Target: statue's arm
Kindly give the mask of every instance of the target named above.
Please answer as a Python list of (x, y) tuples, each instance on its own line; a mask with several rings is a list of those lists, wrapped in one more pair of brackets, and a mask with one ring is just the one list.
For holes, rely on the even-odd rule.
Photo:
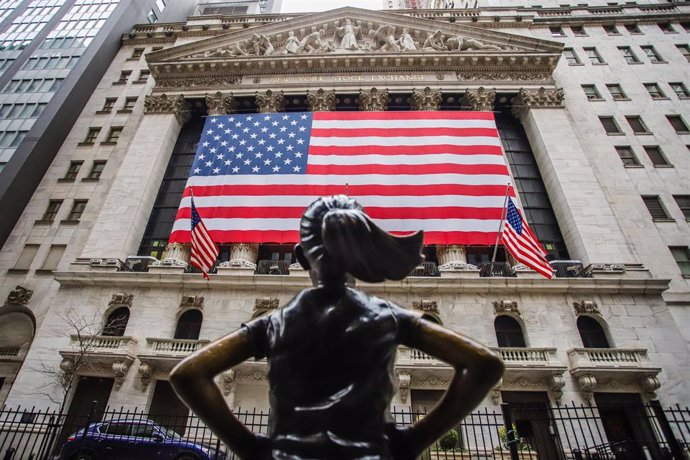
[(488, 348), (471, 339), (423, 319), (419, 323), (417, 331), (411, 339), (412, 343), (405, 343), (405, 345), (416, 348), (454, 366), (455, 372), (447, 390), (438, 405), (424, 417), (406, 429), (397, 429), (392, 438), (392, 447), (394, 452), (410, 452), (419, 453), (452, 428), (478, 405), (499, 380), (503, 374), (504, 366), (500, 357)]
[(218, 387), (213, 380), (216, 375), (252, 357), (253, 347), (250, 334), (245, 327), (217, 340), (186, 358), (173, 369), (170, 375), (170, 382), (180, 398), (215, 434), (243, 459), (257, 459), (267, 457), (269, 446), (267, 438), (254, 434), (235, 417), (226, 403)]

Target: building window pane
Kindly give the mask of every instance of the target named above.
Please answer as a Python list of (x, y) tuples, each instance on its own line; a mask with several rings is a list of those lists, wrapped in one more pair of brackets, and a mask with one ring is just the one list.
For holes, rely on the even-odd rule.
[(628, 32), (632, 34), (640, 34), (642, 33), (637, 24), (626, 24), (625, 27)]
[(577, 65), (581, 63), (578, 57), (574, 51), (575, 50), (567, 48), (563, 50), (563, 55), (570, 66), (571, 65)]
[(68, 216), (66, 220), (68, 221), (75, 222), (79, 221), (83, 213), (87, 203), (87, 200), (75, 200)]
[(685, 134), (689, 131), (688, 127), (680, 115), (666, 115), (666, 118), (677, 133)]
[(690, 276), (690, 248), (681, 246), (673, 246), (669, 248), (673, 256), (681, 271), (684, 276)]
[(165, 0), (156, 0), (156, 4), (160, 12), (163, 12), (166, 7), (166, 3)]
[(93, 162), (92, 168), (87, 177), (88, 177), (89, 180), (98, 180), (100, 177), (105, 166), (106, 162), (105, 160), (98, 160)]
[(193, 309), (195, 310), (188, 310), (179, 317), (174, 335), (175, 340), (176, 339), (198, 340), (203, 318), (202, 314), (199, 310)]
[(36, 244), (27, 244), (23, 249), (13, 268), (13, 269), (18, 270), (28, 270), (38, 250), (40, 245)]
[(652, 63), (659, 63), (664, 62), (660, 57), (656, 51), (653, 46), (641, 46), (641, 48), (645, 54)]
[(138, 99), (138, 97), (127, 97), (123, 106), (121, 110), (129, 111), (133, 110), (134, 107)]
[(607, 84), (606, 86), (608, 90), (611, 95), (613, 100), (626, 100), (628, 99), (622, 88), (619, 84)]
[(122, 131), (123, 127), (111, 127), (107, 137), (105, 141), (107, 143), (116, 143), (118, 140)]
[(685, 58), (689, 63), (690, 61), (690, 46), (686, 45), (676, 45), (676, 46), (679, 51)]
[(64, 177), (63, 176), (63, 180), (71, 181), (75, 180), (81, 167), (83, 163), (83, 161), (71, 161), (67, 171)]
[(690, 195), (674, 195), (673, 197), (683, 214), (686, 219), (690, 219)]
[(684, 84), (685, 83), (679, 82), (675, 82), (677, 83), (669, 83), (670, 86), (674, 92), (677, 96), (678, 97), (682, 99), (689, 98), (690, 94)]
[(604, 62), (602, 58), (599, 54), (596, 48), (590, 47), (592, 48), (583, 48), (587, 56), (592, 64), (603, 64)]
[(629, 146), (616, 146), (615, 148), (624, 166), (639, 166), (640, 164), (635, 155), (631, 147)]
[(603, 328), (599, 322), (593, 318), (586, 316), (580, 316), (577, 320), (577, 327), (580, 334), (583, 345), (586, 348), (609, 348), (610, 345)]
[(650, 133), (642, 120), (640, 116), (625, 116), (626, 120), (635, 134), (648, 134)]
[(129, 70), (125, 71), (122, 71), (121, 70), (119, 79), (115, 82), (113, 83), (118, 84), (125, 84), (128, 80), (132, 72)]
[(552, 36), (555, 37), (565, 37), (565, 34), (561, 27), (557, 26), (553, 27), (551, 27), (549, 28)]
[(622, 134), (622, 133), (616, 122), (614, 118), (610, 116), (600, 116), (599, 118), (606, 133), (610, 135), (613, 134)]
[(54, 271), (57, 267), (64, 253), (66, 246), (64, 245), (51, 245), (48, 254), (41, 267), (40, 270), (49, 271)]
[(111, 112), (117, 100), (117, 98), (106, 98), (104, 102), (104, 104), (100, 111), (103, 112)]
[(595, 85), (581, 85), (584, 92), (588, 100), (602, 100), (602, 98), (597, 89)]
[(135, 48), (133, 51), (131, 58), (132, 59), (136, 59), (140, 58), (143, 54), (145, 49), (143, 48)]
[(640, 62), (636, 55), (635, 55), (630, 47), (618, 47), (619, 50), (627, 63), (630, 64), (638, 63)]
[(35, 108), (32, 114), (31, 113), (31, 118), (36, 118), (41, 115), (43, 111), (47, 105), (47, 103), (38, 103)]
[(50, 200), (47, 208), (41, 220), (44, 222), (53, 222), (56, 217), (59, 210), (63, 201), (64, 200)]
[(657, 24), (660, 29), (665, 33), (676, 33), (676, 31), (670, 22), (664, 22), (663, 23), (659, 23)]
[(526, 343), (521, 326), (518, 321), (511, 317), (506, 315), (501, 315), (496, 317), (494, 324), (495, 331), (497, 338), (497, 343), (499, 347), (526, 347)]
[(587, 36), (587, 34), (585, 31), (583, 26), (571, 26), (571, 32), (572, 30), (574, 36)]
[(652, 98), (653, 99), (666, 99), (665, 95), (660, 88), (658, 84), (654, 83), (645, 83), (644, 86)]
[(93, 144), (95, 141), (101, 129), (100, 127), (90, 127), (85, 138), (83, 142), (85, 144)]
[(129, 309), (126, 307), (119, 307), (109, 314), (104, 323), (104, 326), (101, 334), (105, 336), (116, 336), (120, 337), (124, 335), (130, 315)]
[(662, 204), (659, 196), (642, 196), (643, 201), (653, 219), (656, 220), (669, 220), (669, 216)]
[(620, 35), (620, 33), (615, 25), (604, 25), (603, 28), (607, 35)]
[(658, 146), (644, 146), (645, 151), (654, 166), (670, 166), (669, 162), (666, 159), (661, 150)]
[(155, 10), (150, 10), (148, 14), (147, 15), (147, 21), (150, 23), (154, 23), (158, 22), (158, 18), (154, 11)]
[(139, 74), (138, 81), (137, 79), (136, 83), (144, 83), (147, 81), (150, 74), (150, 71), (145, 69), (142, 69)]

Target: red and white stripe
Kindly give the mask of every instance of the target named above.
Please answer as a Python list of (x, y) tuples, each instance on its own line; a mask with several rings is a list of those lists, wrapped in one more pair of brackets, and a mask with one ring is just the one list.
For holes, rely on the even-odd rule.
[(489, 112), (316, 112), (313, 119), (306, 174), (261, 175), (193, 176), (188, 181), (170, 239), (174, 242), (189, 242), (190, 197), (193, 186), (195, 205), (203, 212), (209, 232), (216, 242), (265, 242), (288, 243), (299, 241), (299, 220), (306, 207), (319, 196), (346, 193), (357, 200), (383, 229), (395, 233), (407, 233), (424, 229), (426, 244), (464, 244), (493, 245), (500, 225), (506, 185), (509, 177), (493, 115)]
[(194, 228), (191, 233), (190, 264), (200, 269), (204, 278), (208, 279), (208, 273), (212, 268), (219, 254), (218, 248), (212, 239), (204, 223), (200, 220), (198, 224)]
[(515, 259), (545, 277), (550, 279), (553, 278), (553, 269), (546, 259), (546, 253), (536, 237), (528, 226), (519, 209), (518, 212), (522, 221), (523, 229), (521, 234), (517, 233), (507, 220), (504, 223), (504, 229), (501, 237), (502, 241), (506, 248)]

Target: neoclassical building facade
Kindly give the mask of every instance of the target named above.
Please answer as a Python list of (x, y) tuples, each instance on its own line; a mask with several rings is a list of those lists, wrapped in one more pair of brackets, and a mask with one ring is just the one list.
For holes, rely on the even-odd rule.
[[(98, 397), (111, 405), (156, 410), (176, 404), (167, 381), (169, 370), (185, 356), (254, 317), (285, 304), (296, 292), (310, 285), (308, 275), (294, 264), (290, 248), (282, 245), (222, 244), (220, 262), (209, 282), (188, 269), (189, 247), (166, 243), (206, 115), (257, 112), (359, 110), (493, 110), (519, 199), (530, 223), (549, 252), (558, 277), (548, 281), (502, 254), (501, 263), (488, 264), (491, 247), (428, 246), (427, 261), (403, 281), (357, 285), (498, 349), (506, 362), (506, 374), (482, 406), (533, 400), (548, 405), (662, 402), (667, 405), (689, 403), (690, 287), (688, 277), (690, 173), (688, 84), (689, 7), (683, 3), (596, 7), (512, 8), (378, 12), (347, 7), (318, 14), (231, 17), (205, 16), (190, 18), (186, 23), (137, 26), (123, 38), (122, 47), (46, 174), (0, 255), (5, 306), (0, 308), (1, 400), (10, 405), (79, 405)], [(429, 407), (451, 378), (451, 368), (415, 350), (400, 349), (396, 368), (399, 386), (395, 407)], [(222, 375), (218, 381), (230, 406), (267, 408), (266, 364), (249, 362)]]

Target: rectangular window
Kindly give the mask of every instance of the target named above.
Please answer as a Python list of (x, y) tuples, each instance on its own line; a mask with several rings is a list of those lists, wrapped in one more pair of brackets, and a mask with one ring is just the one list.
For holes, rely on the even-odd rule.
[(23, 249), (20, 255), (13, 268), (15, 270), (29, 270), (35, 256), (39, 249), (40, 245), (36, 244), (27, 244)]
[(166, 3), (165, 0), (156, 0), (156, 4), (160, 12), (163, 12), (166, 7)]
[(690, 94), (684, 84), (685, 83), (679, 82), (675, 82), (673, 83), (669, 83), (670, 86), (679, 99), (684, 99), (689, 98)]
[(629, 100), (619, 84), (607, 84), (606, 86), (613, 100)]
[(652, 99), (667, 99), (666, 95), (663, 93), (658, 84), (654, 83), (645, 83), (644, 86), (645, 88), (648, 92)]
[(625, 116), (626, 119), (632, 130), (636, 134), (650, 134), (645, 124), (640, 116)]
[(683, 28), (685, 32), (690, 32), (690, 22), (683, 22), (681, 23), (680, 24), (682, 28)]
[(119, 79), (115, 82), (113, 83), (116, 84), (126, 84), (132, 72), (131, 70), (125, 70), (127, 71), (122, 71), (121, 70)]
[(676, 45), (676, 46), (679, 51), (685, 58), (689, 63), (690, 61), (690, 46), (686, 45)]
[(640, 62), (636, 55), (633, 52), (631, 48), (626, 46), (627, 47), (620, 47), (618, 48), (620, 51), (625, 60), (628, 64), (635, 64)]
[(75, 200), (66, 220), (66, 221), (71, 222), (78, 222), (80, 219), (83, 213), (87, 203), (87, 200)]
[(138, 80), (137, 80), (134, 82), (140, 84), (142, 83), (146, 83), (150, 74), (150, 71), (145, 69), (142, 69), (139, 74)]
[(643, 201), (649, 212), (653, 220), (671, 220), (663, 205), (661, 201), (659, 196), (655, 195), (653, 196), (642, 196)]
[(99, 179), (106, 164), (106, 160), (95, 160), (90, 171), (87, 177), (88, 180), (95, 181), (99, 180)]
[(147, 15), (147, 21), (152, 24), (158, 22), (158, 18), (153, 9), (149, 11), (149, 12)]
[(604, 64), (604, 62), (602, 58), (596, 49), (596, 48), (591, 47), (589, 48), (583, 48), (584, 51), (587, 56), (592, 64)]
[(615, 148), (622, 162), (625, 167), (634, 167), (641, 166), (639, 162), (630, 146), (616, 146)]
[(115, 144), (118, 140), (123, 129), (123, 127), (111, 127), (104, 143)]
[(642, 46), (640, 47), (648, 58), (652, 63), (660, 63), (664, 62), (656, 51), (653, 46), (647, 45), (649, 46)]
[(567, 48), (563, 50), (563, 55), (570, 66), (571, 65), (578, 65), (582, 63), (580, 61), (573, 49)]
[(67, 245), (51, 245), (48, 253), (40, 269), (42, 271), (52, 271), (56, 270), (59, 263), (63, 255)]
[(117, 100), (117, 98), (106, 98), (104, 102), (103, 107), (98, 111), (103, 113), (107, 113), (111, 112)]
[(606, 34), (609, 35), (620, 35), (620, 33), (616, 26), (614, 25), (604, 25), (603, 28)]
[(551, 33), (552, 37), (564, 37), (566, 36), (562, 28), (558, 26), (553, 26), (555, 27), (550, 27), (549, 29)]
[(629, 33), (632, 34), (642, 34), (642, 33), (637, 24), (625, 24), (625, 26), (624, 26)]
[(690, 248), (685, 246), (671, 246), (669, 248), (684, 277), (690, 276)]
[(583, 37), (581, 36), (586, 36), (588, 35), (585, 31), (583, 26), (571, 26), (571, 32), (572, 30), (574, 36)]
[(686, 220), (690, 220), (690, 195), (674, 195), (673, 197), (684, 216)]
[(600, 116), (599, 118), (602, 125), (608, 135), (622, 134), (622, 133), (615, 120), (613, 116)]
[(676, 132), (680, 134), (687, 134), (689, 131), (688, 127), (680, 115), (666, 115), (667, 119)]
[(597, 89), (595, 85), (591, 84), (592, 85), (581, 85), (584, 92), (588, 100), (593, 101), (599, 100), (603, 100)]
[(135, 48), (133, 51), (130, 59), (139, 59), (143, 54), (145, 49), (143, 48)]
[(36, 118), (41, 115), (43, 111), (47, 105), (47, 103), (38, 103), (30, 117), (32, 118)]
[(660, 166), (663, 167), (667, 166), (671, 166), (661, 151), (660, 147), (656, 146), (644, 146), (644, 150), (654, 166), (656, 167)]
[(67, 171), (62, 179), (64, 181), (74, 181), (78, 175), (78, 174), (83, 163), (83, 161), (71, 161)]
[(87, 134), (82, 144), (93, 144), (97, 138), (97, 137), (100, 132), (101, 128), (99, 127), (90, 127), (88, 130)]
[(663, 22), (657, 24), (661, 31), (665, 33), (677, 33), (671, 23), (667, 22)]
[(123, 106), (122, 107), (121, 111), (127, 111), (131, 112), (133, 109), (138, 99), (139, 98), (135, 96), (133, 97), (128, 97), (126, 98)]
[(47, 223), (53, 222), (54, 221), (63, 202), (63, 200), (49, 200), (49, 203), (42, 217), (41, 221)]

